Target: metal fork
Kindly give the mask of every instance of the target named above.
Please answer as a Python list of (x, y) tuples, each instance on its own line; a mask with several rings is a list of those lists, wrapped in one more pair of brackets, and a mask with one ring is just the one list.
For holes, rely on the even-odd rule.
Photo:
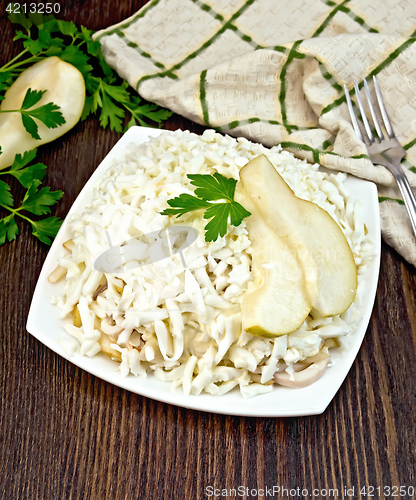
[(364, 138), (359, 126), (356, 118), (347, 86), (344, 83), (344, 89), (350, 115), (355, 132), (362, 142), (366, 145), (369, 156), (373, 163), (387, 167), (393, 175), (400, 190), (412, 224), (413, 230), (416, 236), (416, 200), (407, 178), (401, 165), (401, 161), (407, 152), (404, 149), (398, 141), (395, 135), (386, 111), (378, 84), (375, 76), (373, 76), (374, 86), (378, 104), (387, 134), (389, 138), (386, 139), (381, 129), (374, 107), (367, 82), (368, 81), (364, 80), (365, 91), (373, 123), (378, 137), (378, 141), (373, 135), (370, 124), (367, 118), (357, 82), (354, 79), (354, 84), (360, 112), (366, 133), (366, 141)]

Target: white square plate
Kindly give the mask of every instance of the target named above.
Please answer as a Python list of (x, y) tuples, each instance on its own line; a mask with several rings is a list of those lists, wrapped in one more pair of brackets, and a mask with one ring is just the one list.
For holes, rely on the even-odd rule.
[[(125, 378), (120, 377), (117, 364), (101, 353), (91, 358), (76, 353), (72, 356), (68, 356), (60, 344), (58, 339), (69, 338), (63, 327), (63, 320), (59, 319), (60, 309), (50, 303), (51, 295), (61, 295), (63, 287), (63, 281), (53, 285), (48, 282), (47, 277), (56, 267), (58, 258), (64, 255), (62, 244), (70, 237), (65, 220), (48, 254), (39, 277), (32, 301), (27, 323), (27, 331), (52, 350), (81, 368), (117, 386), (153, 399), (187, 408), (232, 415), (267, 417), (302, 416), (322, 413), (326, 408), (340, 387), (353, 363), (364, 337), (372, 311), (377, 286), (380, 256), (380, 229), (377, 191), (375, 184), (349, 176), (346, 182), (346, 190), (356, 199), (360, 199), (365, 203), (364, 220), (374, 245), (375, 258), (365, 274), (366, 292), (362, 307), (362, 318), (356, 331), (352, 334), (350, 348), (346, 353), (334, 353), (335, 364), (315, 383), (307, 387), (299, 389), (291, 389), (279, 386), (275, 386), (272, 392), (245, 400), (237, 389), (222, 396), (203, 394), (199, 396), (184, 396), (180, 389), (173, 395), (170, 383), (160, 381), (150, 374), (145, 378), (138, 378), (131, 374)], [(68, 215), (81, 212), (89, 200), (94, 186), (115, 158), (122, 156), (126, 147), (131, 143), (139, 144), (161, 133), (161, 130), (133, 126), (118, 142), (90, 178), (74, 203)]]

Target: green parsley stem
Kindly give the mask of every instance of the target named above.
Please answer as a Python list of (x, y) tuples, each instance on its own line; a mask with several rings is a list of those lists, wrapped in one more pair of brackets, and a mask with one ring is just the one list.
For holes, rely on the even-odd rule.
[[(2, 67), (0, 68), (0, 72), (2, 71), (9, 70), (9, 67), (16, 61), (20, 58), (27, 52), (28, 52), (28, 48), (24, 49), (24, 50)], [(24, 62), (26, 62), (25, 60)]]
[(132, 116), (140, 121), (142, 121), (140, 118), (139, 113), (137, 113), (129, 107), (126, 103), (121, 101), (120, 104), (125, 107), (127, 111), (131, 113)]
[(44, 57), (44, 51), (36, 55), (19, 62), (10, 66), (10, 64), (18, 58), (22, 56), (26, 51), (27, 53), (27, 49), (26, 49), (20, 53), (17, 57), (13, 59), (7, 64), (1, 68), (0, 67), (0, 72), (4, 70), (7, 71), (23, 71), (24, 68), (22, 69), (18, 67), (29, 63), (41, 61)]
[(0, 204), (0, 206), (13, 213), (13, 215), (17, 215), (22, 218), (30, 222), (31, 224), (32, 220), (27, 217), (23, 215), (18, 211), (20, 211), (22, 207), (20, 207), (16, 209), (13, 208), (2, 204)]
[(13, 113), (17, 112), (21, 113), (24, 112), (20, 109), (16, 110), (0, 110), (0, 113)]

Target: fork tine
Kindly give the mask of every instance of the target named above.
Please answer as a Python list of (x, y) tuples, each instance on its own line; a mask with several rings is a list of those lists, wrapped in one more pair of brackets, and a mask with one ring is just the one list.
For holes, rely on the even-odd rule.
[(359, 88), (357, 83), (354, 79), (354, 84), (357, 98), (360, 111), (361, 115), (368, 138), (371, 144), (375, 140), (370, 127), (363, 104), (360, 94)]
[(381, 129), (374, 107), (367, 81), (364, 79), (365, 92), (366, 92), (367, 99), (373, 122), (379, 138), (380, 140), (384, 140), (384, 135)]
[(359, 127), (357, 119), (355, 115), (351, 100), (347, 86), (344, 83), (344, 90), (348, 107), (348, 108), (353, 126), (354, 130), (356, 134), (363, 143), (365, 143), (363, 136)]
[(387, 114), (378, 84), (377, 80), (375, 75), (374, 74), (373, 79), (374, 85), (378, 103), (383, 119), (386, 130), (390, 138), (391, 139), (395, 138), (395, 135), (389, 119)]

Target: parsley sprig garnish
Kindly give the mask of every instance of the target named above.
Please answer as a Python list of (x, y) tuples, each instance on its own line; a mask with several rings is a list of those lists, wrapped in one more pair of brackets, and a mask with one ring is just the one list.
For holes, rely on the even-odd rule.
[(0, 175), (10, 175), (14, 177), (27, 189), (20, 206), (15, 207), (10, 185), (0, 179), (0, 206), (10, 214), (0, 219), (0, 245), (2, 245), (7, 241), (11, 241), (15, 239), (18, 233), (18, 227), (16, 221), (16, 216), (29, 222), (32, 227), (32, 234), (37, 237), (41, 241), (47, 244), (51, 244), (51, 238), (55, 237), (63, 221), (54, 216), (41, 219), (37, 217), (34, 220), (33, 216), (39, 216), (50, 213), (50, 207), (56, 203), (63, 195), (63, 191), (51, 191), (49, 187), (44, 187), (40, 188), (41, 182), (46, 173), (46, 165), (39, 163), (27, 166), (36, 156), (37, 150), (32, 150), (21, 155), (16, 155), (13, 165), (7, 169), (0, 171)]
[[(78, 68), (84, 78), (86, 86), (86, 101), (81, 119), (85, 120), (90, 114), (98, 114), (100, 123), (103, 128), (109, 126), (111, 130), (122, 132), (134, 125), (160, 125), (173, 113), (154, 104), (144, 102), (134, 91), (129, 90), (128, 82), (124, 81), (108, 66), (103, 57), (100, 43), (92, 39), (93, 32), (83, 26), (77, 27), (74, 23), (55, 19), (52, 15), (44, 16), (39, 13), (31, 13), (26, 17), (24, 13), (16, 13), (13, 7), (13, 13), (8, 16), (10, 21), (23, 27), (24, 31), (17, 31), (14, 41), (23, 40), (23, 49), (16, 57), (0, 68), (0, 101), (7, 89), (20, 73), (29, 66), (49, 56), (56, 56)], [(22, 117), (27, 122), (28, 113), (22, 113)], [(124, 127), (126, 115), (129, 119)], [(31, 114), (33, 118), (42, 119)], [(35, 131), (31, 122), (31, 130)]]
[(207, 242), (216, 241), (218, 237), (223, 237), (227, 232), (228, 223), (230, 220), (231, 225), (236, 226), (240, 225), (243, 219), (252, 214), (239, 203), (234, 200), (234, 195), (237, 182), (235, 179), (228, 178), (218, 173), (212, 175), (208, 174), (187, 174), (187, 177), (191, 180), (191, 184), (197, 187), (194, 192), (195, 196), (185, 193), (167, 201), (168, 205), (173, 208), (166, 209), (160, 214), (165, 215), (175, 215), (180, 216), (193, 211), (203, 209), (205, 210), (203, 217), (205, 219), (212, 219), (205, 225), (205, 239)]
[(35, 119), (45, 124), (49, 128), (55, 128), (65, 123), (65, 119), (60, 111), (59, 112), (60, 107), (51, 102), (35, 108), (33, 108), (41, 99), (43, 95), (47, 91), (39, 91), (29, 88), (26, 93), (20, 109), (10, 110), (6, 110), (0, 109), (0, 113), (12, 113), (17, 112), (21, 113), (23, 125), (28, 133), (35, 139), (40, 140), (41, 138), (38, 133), (38, 126)]

